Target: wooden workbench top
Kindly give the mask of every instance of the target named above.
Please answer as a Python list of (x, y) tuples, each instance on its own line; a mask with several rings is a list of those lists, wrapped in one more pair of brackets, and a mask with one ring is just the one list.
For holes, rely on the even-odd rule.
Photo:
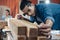
[(18, 26), (26, 26), (30, 28), (37, 28), (37, 25), (32, 23), (25, 20), (21, 20), (15, 19), (11, 19), (10, 22), (15, 25)]

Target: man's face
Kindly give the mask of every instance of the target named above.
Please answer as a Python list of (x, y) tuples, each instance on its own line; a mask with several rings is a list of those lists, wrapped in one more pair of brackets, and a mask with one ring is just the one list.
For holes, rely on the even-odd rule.
[(33, 16), (35, 14), (34, 10), (35, 12), (35, 8), (32, 4), (31, 6), (27, 7), (29, 6), (25, 6), (25, 8), (21, 11), (25, 12), (23, 13), (26, 14), (30, 16)]

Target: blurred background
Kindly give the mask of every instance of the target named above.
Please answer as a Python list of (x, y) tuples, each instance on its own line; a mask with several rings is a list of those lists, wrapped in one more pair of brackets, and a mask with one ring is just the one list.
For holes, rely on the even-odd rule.
[[(54, 24), (53, 25), (52, 30), (56, 30), (55, 31), (51, 31), (51, 32), (53, 36), (53, 38), (58, 38), (59, 37), (60, 38), (60, 0), (27, 0), (30, 1), (35, 5), (36, 4), (45, 3), (43, 4), (48, 5), (48, 9), (49, 7), (52, 11), (53, 16), (55, 20)], [(10, 16), (11, 14), (12, 18), (15, 18), (16, 14), (21, 14), (20, 11), (20, 4), (22, 0), (0, 0), (0, 19), (2, 19), (2, 16), (6, 15), (5, 12), (6, 14), (5, 10), (8, 9), (10, 12)], [(55, 36), (57, 33), (58, 35), (55, 37)], [(28, 17), (28, 16), (27, 15), (27, 17)], [(58, 30), (59, 30), (59, 31), (58, 32)], [(9, 33), (9, 35), (10, 35), (10, 34)], [(0, 38), (1, 38), (1, 37), (0, 36)], [(5, 38), (5, 40), (6, 40), (6, 39)], [(60, 39), (59, 39), (59, 40), (60, 40)]]

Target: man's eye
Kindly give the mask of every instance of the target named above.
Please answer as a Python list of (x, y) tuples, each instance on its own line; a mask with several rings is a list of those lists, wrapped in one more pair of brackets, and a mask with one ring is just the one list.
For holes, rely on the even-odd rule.
[(24, 13), (23, 15), (25, 16), (25, 15), (29, 13)]

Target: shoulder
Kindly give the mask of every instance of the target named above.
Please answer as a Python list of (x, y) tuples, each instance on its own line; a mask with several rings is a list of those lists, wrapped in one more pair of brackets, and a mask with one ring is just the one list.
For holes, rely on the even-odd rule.
[(36, 4), (36, 7), (41, 7), (46, 6), (46, 4), (42, 3), (38, 4)]
[(47, 8), (46, 4), (42, 3), (41, 4), (37, 4), (35, 5), (36, 9), (41, 10), (42, 10), (46, 8)]

